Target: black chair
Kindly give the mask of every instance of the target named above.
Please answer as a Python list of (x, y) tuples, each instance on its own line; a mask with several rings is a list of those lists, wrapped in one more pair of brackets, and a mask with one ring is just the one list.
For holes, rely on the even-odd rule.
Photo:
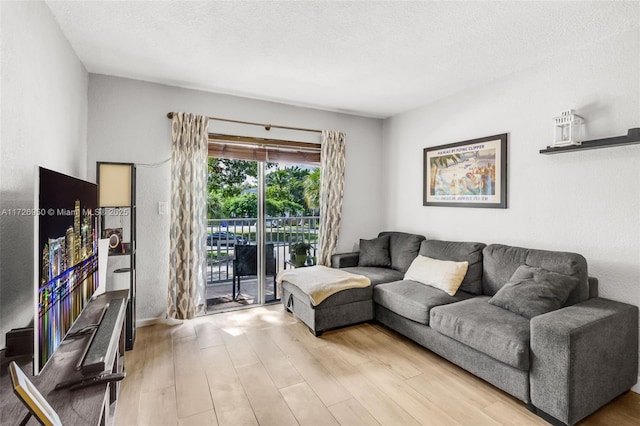
[[(234, 301), (240, 293), (240, 283), (241, 277), (252, 276), (257, 276), (258, 272), (257, 267), (257, 245), (235, 245), (234, 250), (235, 251), (233, 263), (233, 283), (232, 296)], [(274, 244), (265, 244), (266, 271), (266, 276), (273, 276), (274, 300), (276, 296), (276, 260), (274, 254)], [(236, 290), (236, 283), (237, 285), (237, 293)]]

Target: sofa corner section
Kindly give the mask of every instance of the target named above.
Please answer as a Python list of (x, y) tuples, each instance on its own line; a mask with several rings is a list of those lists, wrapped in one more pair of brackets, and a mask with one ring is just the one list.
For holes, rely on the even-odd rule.
[(533, 318), (531, 322), (531, 367), (530, 371), (531, 403), (537, 409), (566, 424), (572, 425), (594, 412), (618, 396), (627, 391), (635, 384), (638, 376), (638, 310), (636, 306), (601, 298), (595, 298)]

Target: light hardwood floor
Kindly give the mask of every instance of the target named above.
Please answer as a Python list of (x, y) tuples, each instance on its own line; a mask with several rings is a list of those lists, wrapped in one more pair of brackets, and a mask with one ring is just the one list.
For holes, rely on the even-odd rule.
[[(374, 324), (363, 324), (325, 333), (321, 338), (315, 338), (301, 322), (284, 313), (281, 304), (201, 317), (174, 327), (159, 324), (139, 329), (135, 349), (126, 353), (125, 361), (127, 377), (122, 383), (116, 418), (116, 425), (330, 425), (543, 425), (544, 421), (529, 412), (521, 402), (388, 329)], [(629, 392), (583, 421), (580, 425), (640, 425), (640, 395)]]

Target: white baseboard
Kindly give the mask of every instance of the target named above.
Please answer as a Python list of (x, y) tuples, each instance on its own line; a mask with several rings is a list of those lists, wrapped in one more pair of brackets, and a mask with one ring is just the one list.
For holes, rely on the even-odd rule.
[(640, 376), (639, 376), (635, 386), (632, 387), (631, 390), (639, 394), (640, 394)]

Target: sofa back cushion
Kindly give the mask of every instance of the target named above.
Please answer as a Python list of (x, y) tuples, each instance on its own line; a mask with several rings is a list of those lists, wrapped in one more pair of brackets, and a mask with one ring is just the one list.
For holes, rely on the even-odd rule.
[(565, 304), (572, 290), (579, 284), (579, 280), (575, 277), (557, 273), (541, 268), (533, 267), (526, 265), (520, 265), (509, 281), (490, 299), (489, 303), (530, 319), (536, 316), (562, 308)]
[(370, 240), (360, 239), (359, 252), (359, 259), (358, 266), (365, 267), (385, 267), (387, 268), (391, 266), (391, 260), (389, 250), (389, 236), (384, 236)]
[(420, 248), (420, 244), (425, 238), (424, 236), (420, 235), (401, 232), (386, 231), (379, 233), (379, 237), (389, 235), (389, 249), (391, 260), (391, 268), (405, 273), (408, 269), (412, 262), (417, 256)]
[(483, 243), (473, 242), (460, 242), (433, 240), (424, 240), (421, 244), (419, 254), (421, 255), (440, 260), (459, 262), (468, 262), (468, 268), (465, 276), (458, 290), (477, 295), (482, 294), (483, 258), (483, 250), (487, 245)]
[(571, 292), (565, 304), (567, 306), (587, 300), (589, 296), (589, 290), (587, 264), (586, 259), (581, 255), (574, 253), (532, 249), (496, 244), (491, 244), (483, 249), (483, 269), (482, 290), (485, 295), (492, 296), (507, 283), (519, 266), (524, 265), (541, 268), (564, 275), (568, 275), (577, 278), (579, 283)]

